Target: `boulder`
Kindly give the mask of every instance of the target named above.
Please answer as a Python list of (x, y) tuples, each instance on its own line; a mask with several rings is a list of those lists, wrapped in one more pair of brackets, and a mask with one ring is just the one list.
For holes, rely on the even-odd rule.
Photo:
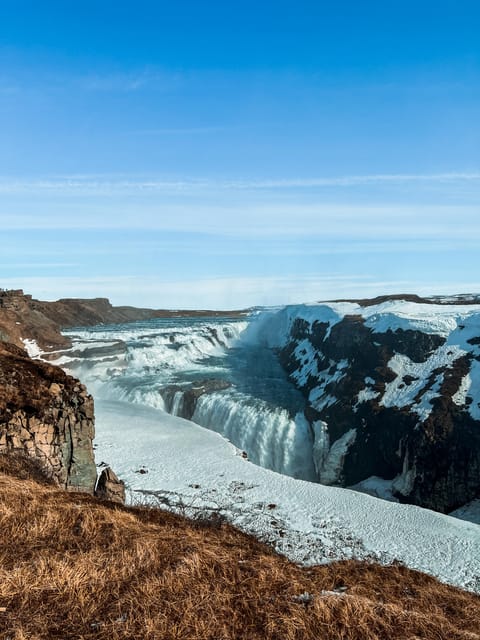
[(99, 477), (95, 491), (95, 496), (103, 500), (106, 500), (123, 504), (125, 503), (125, 483), (119, 479), (110, 467), (106, 467), (102, 471)]

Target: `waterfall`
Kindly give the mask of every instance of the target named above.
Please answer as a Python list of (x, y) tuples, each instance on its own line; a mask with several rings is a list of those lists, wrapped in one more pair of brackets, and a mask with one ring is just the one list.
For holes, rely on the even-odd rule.
[(311, 431), (302, 412), (293, 417), (284, 409), (271, 406), (265, 402), (239, 393), (238, 392), (205, 394), (198, 399), (192, 420), (202, 426), (215, 430), (227, 438), (238, 447), (246, 452), (250, 460), (256, 464), (294, 477), (313, 481), (317, 478), (312, 456), (313, 442)]
[(74, 345), (71, 351), (62, 354), (62, 364), (85, 380), (98, 398), (113, 400), (118, 399), (163, 410), (173, 415), (190, 419), (200, 425), (218, 432), (247, 453), (249, 460), (272, 470), (298, 478), (314, 481), (318, 478), (313, 457), (313, 433), (303, 414), (304, 400), (289, 382), (276, 357), (268, 347), (241, 338), (249, 323), (242, 319), (211, 319), (176, 318), (172, 319), (157, 319), (140, 323), (97, 327), (71, 332)]
[(174, 394), (172, 406), (170, 413), (174, 416), (180, 416), (183, 403), (183, 395), (184, 395), (182, 391), (178, 391)]

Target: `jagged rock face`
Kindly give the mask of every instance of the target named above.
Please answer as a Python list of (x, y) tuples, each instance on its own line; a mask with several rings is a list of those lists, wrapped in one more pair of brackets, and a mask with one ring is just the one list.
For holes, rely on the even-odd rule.
[(368, 320), (360, 314), (346, 315), (334, 323), (299, 316), (291, 322), (287, 338), (279, 352), (280, 360), (290, 377), (307, 397), (306, 415), (314, 433), (314, 457), (320, 480), (328, 484), (353, 485), (371, 476), (394, 479), (394, 493), (399, 500), (447, 512), (480, 495), (480, 390), (478, 386), (480, 367), (480, 314), (472, 315), (466, 323), (451, 321), (451, 330), (438, 332), (398, 327), (392, 330), (381, 326), (380, 314)]
[(48, 474), (62, 487), (72, 491), (85, 491), (93, 494), (96, 478), (96, 468), (94, 460), (92, 441), (94, 436), (94, 414), (93, 399), (79, 382), (66, 374), (59, 368), (42, 362), (31, 360), (24, 351), (11, 344), (0, 343), (0, 453), (22, 452), (40, 461)]

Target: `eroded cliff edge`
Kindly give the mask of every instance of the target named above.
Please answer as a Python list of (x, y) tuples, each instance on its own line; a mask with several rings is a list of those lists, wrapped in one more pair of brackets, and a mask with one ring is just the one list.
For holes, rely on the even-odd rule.
[(0, 453), (21, 453), (37, 459), (50, 477), (61, 487), (71, 491), (82, 491), (93, 494), (97, 475), (92, 442), (94, 435), (94, 409), (93, 400), (83, 385), (59, 368), (40, 361), (30, 359), (26, 352), (12, 344), (0, 342)]

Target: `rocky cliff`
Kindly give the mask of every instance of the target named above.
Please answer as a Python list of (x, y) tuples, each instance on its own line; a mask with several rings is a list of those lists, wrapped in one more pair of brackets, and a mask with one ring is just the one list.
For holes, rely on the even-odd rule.
[(259, 333), (278, 350), (280, 360), (292, 380), (305, 395), (307, 403), (305, 413), (311, 426), (314, 441), (313, 454), (319, 482), (349, 486), (374, 476), (391, 481), (391, 489), (397, 499), (445, 512), (449, 511), (480, 495), (480, 306), (455, 299), (446, 304), (430, 301), (381, 300), (378, 304), (345, 302), (292, 307), (267, 315), (260, 323)]
[(94, 410), (92, 398), (78, 381), (64, 373), (60, 368), (38, 361), (31, 360), (24, 351), (11, 344), (0, 342), (0, 453), (22, 453), (39, 460), (46, 473), (60, 486), (71, 491), (94, 492), (96, 477), (96, 467), (94, 459), (92, 441), (94, 434)]

